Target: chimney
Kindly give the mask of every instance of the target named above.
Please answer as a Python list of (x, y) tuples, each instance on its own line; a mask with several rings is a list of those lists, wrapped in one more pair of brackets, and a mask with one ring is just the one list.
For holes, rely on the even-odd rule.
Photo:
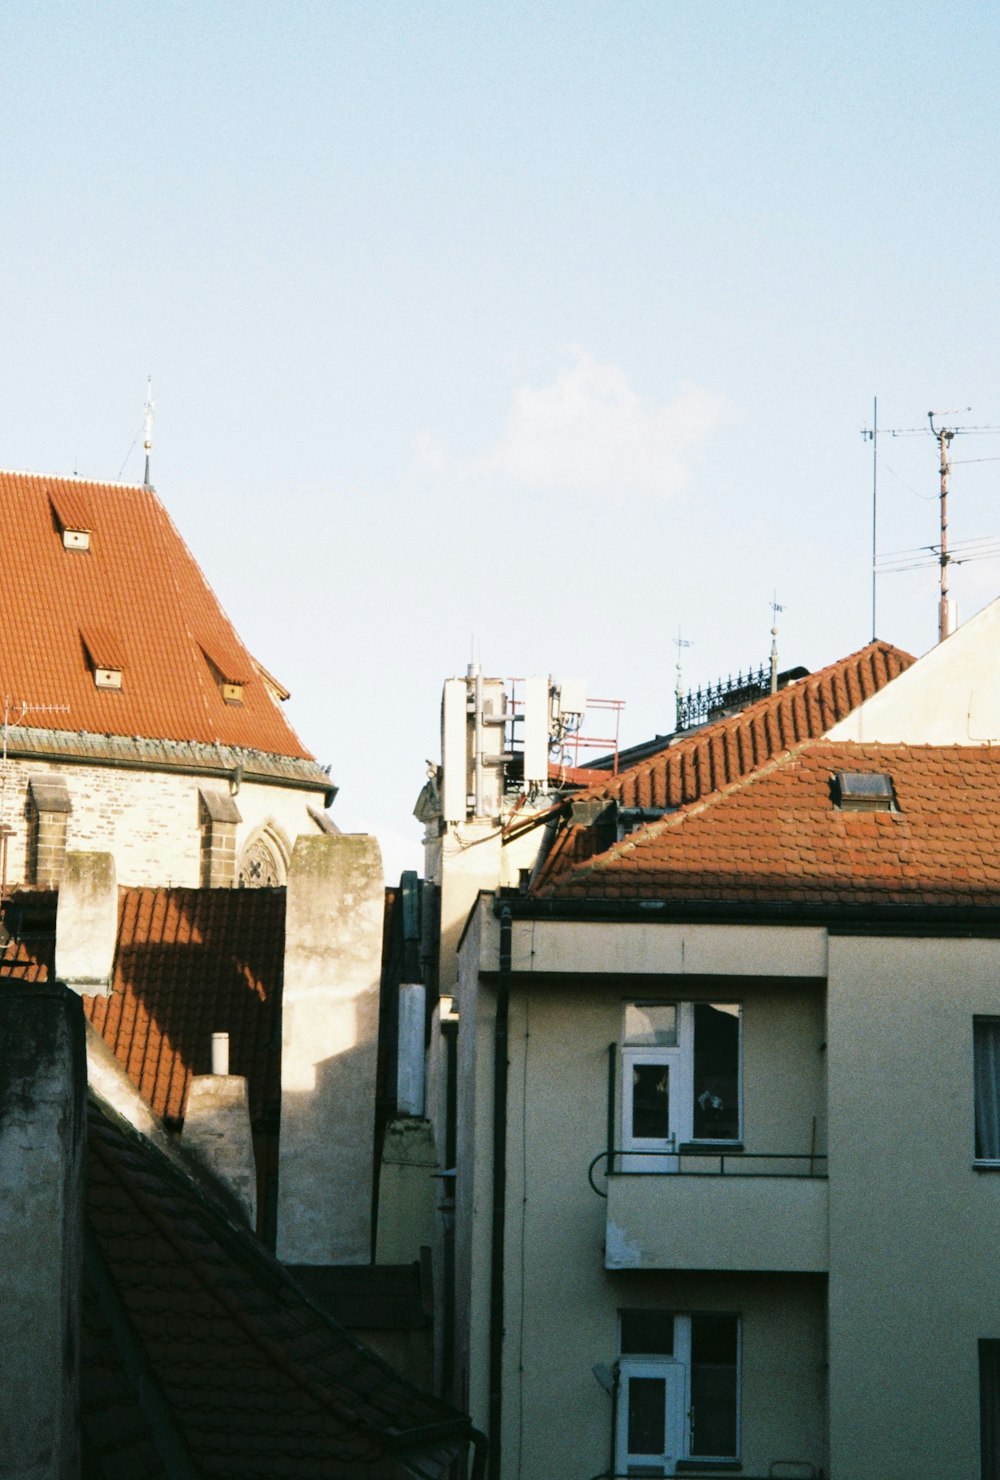
[(239, 1204), (250, 1227), (256, 1227), (257, 1201), (257, 1177), (250, 1116), (247, 1078), (229, 1074), (229, 1033), (214, 1032), (211, 1039), (212, 1074), (193, 1076), (189, 1088), (181, 1141), (213, 1177), (229, 1191)]
[(118, 895), (114, 859), (110, 853), (68, 851), (66, 856), (58, 897), (56, 926), (55, 977), (76, 992), (92, 995), (110, 995), (117, 938), (118, 914)]
[(290, 1264), (358, 1264), (370, 1262), (376, 1071), (384, 898), (382, 865), (377, 840), (364, 834), (297, 838), (288, 872), (282, 1010), (281, 1105), (276, 1256)]
[(0, 1241), (4, 1255), (0, 1269), (0, 1308), (4, 1316), (3, 1361), (0, 1365), (0, 1471), (19, 1480), (74, 1480), (79, 1473), (79, 1368), (86, 1074), (83, 1011), (79, 999), (58, 985), (10, 983), (0, 993), (0, 1040), (4, 1045), (0, 1082)]
[(425, 989), (422, 983), (400, 984), (399, 991), (396, 1110), (402, 1115), (422, 1117), (424, 1113), (425, 1042)]

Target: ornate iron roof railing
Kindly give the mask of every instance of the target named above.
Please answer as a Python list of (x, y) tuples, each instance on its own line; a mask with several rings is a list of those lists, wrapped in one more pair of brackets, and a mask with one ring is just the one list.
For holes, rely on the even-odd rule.
[(741, 671), (736, 675), (684, 694), (678, 693), (676, 697), (676, 730), (682, 731), (738, 711), (771, 692), (771, 666), (763, 664), (757, 669), (749, 669), (745, 676)]

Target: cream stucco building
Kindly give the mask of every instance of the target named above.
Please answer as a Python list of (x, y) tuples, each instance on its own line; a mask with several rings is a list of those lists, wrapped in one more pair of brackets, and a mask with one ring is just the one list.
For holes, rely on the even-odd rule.
[[(763, 701), (770, 740), (750, 756), (754, 711), (685, 739), (596, 807), (562, 815), (556, 840), (528, 889), (482, 890), (460, 936), (454, 1008), (458, 1015), (453, 1360), (456, 1396), (490, 1435), (492, 1474), (510, 1479), (689, 1474), (846, 1480), (996, 1480), (1000, 1473), (1000, 1284), (994, 1270), (1000, 1191), (1000, 709), (994, 605), (913, 666), (905, 661), (820, 721), (816, 705), (845, 686), (843, 673)], [(646, 788), (641, 826), (622, 815), (632, 787)], [(794, 701), (810, 717), (794, 734), (787, 715)]]

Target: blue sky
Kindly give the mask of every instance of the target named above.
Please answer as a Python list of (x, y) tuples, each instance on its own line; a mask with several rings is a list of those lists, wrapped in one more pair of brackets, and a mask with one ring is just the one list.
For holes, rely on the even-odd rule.
[[(871, 637), (871, 451), (860, 435), (877, 393), (882, 427), (922, 427), (929, 409), (972, 406), (959, 423), (999, 425), (997, 292), (1000, 24), (993, 5), (713, 3), (416, 3), (61, 5), (12, 1), (0, 11), (4, 226), (0, 247), (0, 466), (140, 480), (142, 396), (151, 371), (157, 408), (153, 470), (158, 490), (250, 647), (291, 688), (290, 718), (342, 787), (334, 812), (343, 826), (383, 835), (389, 873), (418, 860), (410, 809), (436, 745), (440, 681), (476, 655), (491, 673), (583, 676), (591, 694), (625, 699), (625, 742), (670, 727), (677, 629), (690, 683), (767, 658), (772, 592), (781, 603), (781, 660), (818, 667)], [(937, 539), (934, 445), (923, 436), (881, 440), (879, 548), (893, 552)], [(1000, 440), (984, 433), (954, 443), (951, 538), (1000, 537), (997, 476)], [(878, 635), (918, 652), (935, 640), (934, 569), (880, 579)], [(966, 616), (1000, 590), (1000, 562), (958, 567), (952, 587)]]

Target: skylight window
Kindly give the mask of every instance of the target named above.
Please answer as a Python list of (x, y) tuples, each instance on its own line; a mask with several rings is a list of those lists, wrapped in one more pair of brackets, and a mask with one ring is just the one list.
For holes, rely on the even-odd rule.
[(833, 777), (834, 800), (841, 810), (861, 812), (898, 811), (891, 775), (880, 773), (838, 772)]

